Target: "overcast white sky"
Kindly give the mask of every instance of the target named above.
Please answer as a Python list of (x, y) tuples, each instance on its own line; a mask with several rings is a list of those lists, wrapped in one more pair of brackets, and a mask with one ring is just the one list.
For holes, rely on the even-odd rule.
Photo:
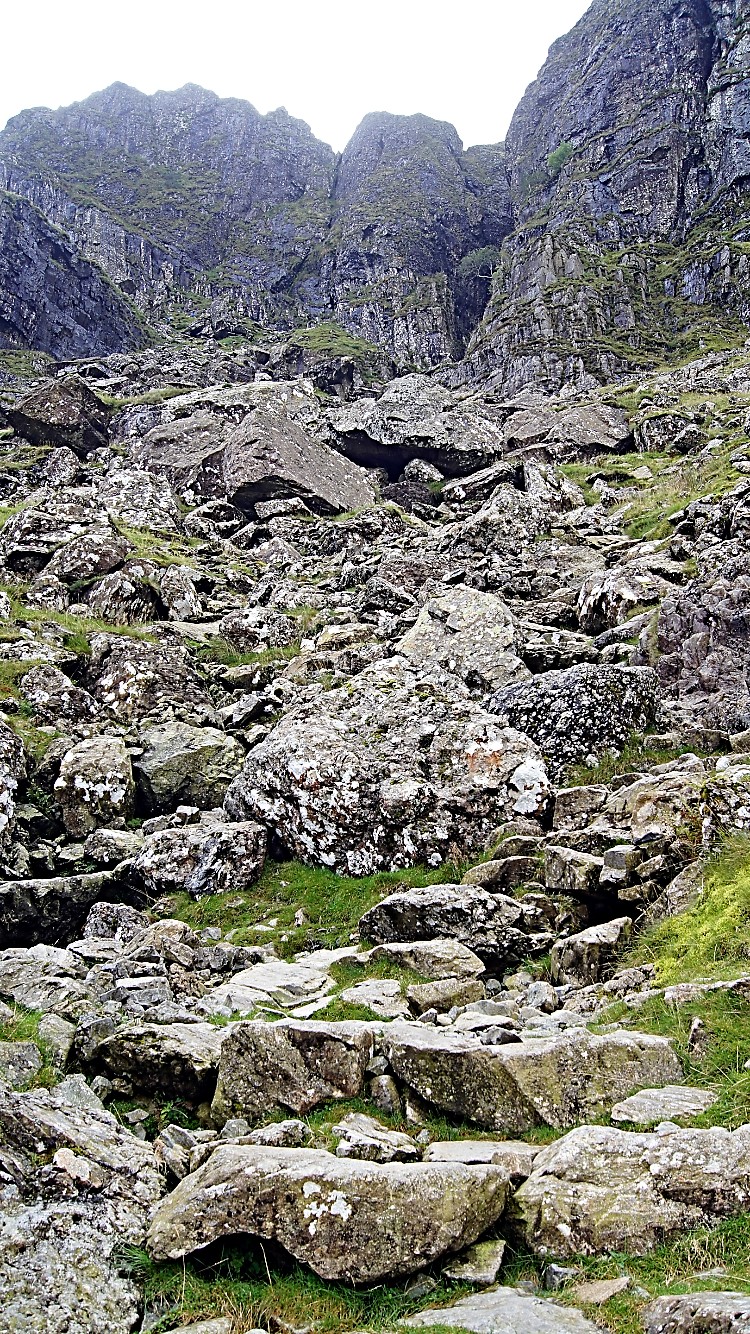
[(194, 82), (225, 96), (245, 97), (264, 113), (280, 106), (309, 123), (317, 136), (341, 150), (365, 112), (381, 110), (407, 114), (419, 111), (454, 123), (466, 146), (502, 140), (517, 101), (544, 61), (549, 45), (571, 27), (587, 9), (589, 0), (456, 0), (442, 8), (432, 0), (378, 0), (366, 6), (354, 0), (202, 0), (199, 4), (185, 0), (25, 0), (2, 7), (3, 73), (0, 82), (0, 126), (24, 107), (67, 105), (119, 79), (149, 93)]

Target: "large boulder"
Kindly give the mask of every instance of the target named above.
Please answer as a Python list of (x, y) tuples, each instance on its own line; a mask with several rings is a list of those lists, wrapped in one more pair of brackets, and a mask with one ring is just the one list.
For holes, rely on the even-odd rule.
[(74, 939), (92, 905), (101, 898), (133, 898), (135, 892), (110, 872), (95, 872), (79, 875), (9, 881), (0, 881), (0, 946), (28, 945), (40, 942), (57, 943)]
[(364, 1284), (417, 1271), (442, 1256), (462, 1250), (498, 1219), (504, 1210), (508, 1184), (501, 1167), (451, 1164), (375, 1163), (338, 1157), (320, 1150), (278, 1149), (250, 1146), (221, 1146), (198, 1171), (183, 1179), (157, 1210), (149, 1233), (148, 1248), (155, 1259), (180, 1258), (228, 1234), (245, 1233), (276, 1242), (324, 1279)]
[(523, 905), (515, 899), (471, 886), (445, 884), (394, 892), (366, 912), (359, 921), (359, 929), (364, 938), (375, 943), (430, 941), (439, 936), (455, 940), (483, 959), (497, 966), (507, 963), (519, 963), (530, 951), (530, 942), (524, 927)]
[(97, 704), (89, 693), (74, 684), (63, 672), (51, 665), (42, 665), (31, 670), (22, 677), (20, 683), (21, 692), (33, 709), (36, 718), (42, 724), (56, 724), (63, 720), (76, 722), (81, 721), (90, 721), (97, 711)]
[(222, 1044), (228, 1031), (208, 1023), (173, 1023), (169, 1024), (134, 1024), (122, 1026), (96, 1043), (87, 1053), (88, 1064), (111, 1077), (127, 1078), (136, 1090), (149, 1095), (157, 1091), (171, 1098), (184, 1099), (194, 1104), (210, 1100), (214, 1093)]
[(233, 1025), (222, 1048), (218, 1081), (212, 1111), (218, 1121), (240, 1115), (255, 1121), (281, 1110), (304, 1115), (321, 1103), (358, 1097), (362, 1094), (367, 1066), (372, 1056), (374, 1039), (372, 1027), (360, 1022), (327, 1023), (322, 1021), (283, 1021), (279, 1023), (241, 1022)]
[(5, 1329), (73, 1334), (130, 1334), (140, 1314), (140, 1295), (134, 1280), (122, 1271), (122, 1247), (142, 1247), (151, 1212), (163, 1189), (152, 1146), (138, 1139), (105, 1110), (83, 1082), (67, 1079), (57, 1089), (18, 1094), (0, 1089), (0, 1130), (3, 1189), (3, 1227), (0, 1231), (0, 1283)]
[(107, 444), (107, 408), (78, 376), (70, 376), (62, 380), (49, 380), (24, 398), (15, 407), (7, 410), (8, 418), (17, 433), (35, 445), (53, 444), (67, 446), (83, 455)]
[(134, 455), (148, 470), (163, 473), (178, 490), (193, 497), (228, 498), (232, 504), (245, 511), (261, 500), (301, 496), (308, 507), (321, 513), (336, 513), (366, 506), (375, 500), (374, 486), (365, 472), (314, 438), (307, 429), (319, 414), (312, 384), (306, 381), (265, 383), (243, 386), (231, 416), (204, 410), (151, 429), (135, 448)]
[(514, 815), (537, 815), (545, 809), (549, 788), (545, 767), (534, 744), (516, 731), (502, 727), (471, 700), (456, 678), (436, 679), (415, 673), (401, 657), (377, 662), (339, 688), (287, 712), (267, 738), (249, 752), (243, 771), (229, 789), (224, 807), (231, 819), (256, 819), (268, 825), (283, 848), (301, 860), (358, 875), (420, 863), (440, 864), (454, 848), (466, 856), (483, 851), (495, 826)]
[(469, 686), (487, 691), (494, 690), (511, 683), (530, 679), (531, 674), (516, 653), (516, 637), (513, 618), (503, 602), (492, 594), (459, 585), (428, 598), (421, 609), (416, 623), (396, 645), (396, 651), (410, 660), (417, 668), (432, 671), (443, 669), (459, 677)]
[(136, 757), (134, 768), (139, 795), (146, 806), (151, 812), (170, 811), (182, 803), (210, 809), (220, 806), (231, 780), (242, 770), (244, 751), (236, 739), (213, 727), (198, 727), (190, 723), (171, 720), (142, 731), (140, 737), (142, 753)]
[(113, 820), (126, 818), (131, 814), (134, 792), (134, 786), (131, 760), (123, 740), (118, 737), (105, 735), (87, 738), (75, 745), (64, 755), (54, 789), (68, 834), (78, 837), (85, 836), (100, 826), (112, 824)]
[(215, 710), (193, 667), (187, 650), (181, 647), (171, 647), (116, 635), (98, 634), (92, 636), (87, 685), (99, 704), (119, 722), (125, 724), (151, 718), (163, 721), (166, 715), (177, 713), (182, 719), (199, 725), (215, 721)]
[(368, 467), (384, 467), (395, 479), (412, 459), (419, 458), (432, 463), (446, 476), (461, 476), (472, 473), (494, 462), (504, 451), (504, 436), (499, 420), (480, 399), (468, 403), (425, 375), (411, 374), (392, 381), (378, 399), (361, 398), (331, 413), (331, 422), (338, 447), (351, 459)]
[(632, 920), (628, 917), (621, 917), (608, 922), (590, 927), (581, 932), (556, 942), (552, 949), (550, 974), (553, 984), (590, 985), (607, 979), (614, 970), (617, 958), (624, 948), (632, 933)]
[(634, 1133), (604, 1126), (582, 1126), (541, 1151), (535, 1159), (533, 1173), (514, 1195), (514, 1226), (535, 1253), (562, 1257), (618, 1251), (641, 1255), (686, 1230), (746, 1211), (750, 1205), (750, 1126), (743, 1126), (733, 1132), (722, 1128), (698, 1129), (663, 1128), (655, 1133)]
[(264, 866), (267, 840), (265, 828), (254, 822), (229, 823), (205, 815), (199, 824), (163, 830), (148, 836), (134, 860), (134, 867), (140, 874), (150, 892), (157, 896), (183, 890), (195, 898), (229, 891), (242, 892), (259, 879)]
[(658, 680), (652, 669), (581, 664), (564, 670), (547, 672), (529, 682), (507, 686), (492, 697), (489, 706), (505, 724), (527, 733), (537, 744), (557, 773), (567, 764), (599, 758), (609, 750), (621, 750), (634, 730), (645, 731), (654, 718), (658, 699)]
[(28, 1010), (45, 1014), (51, 1011), (66, 1018), (76, 1018), (91, 1008), (92, 994), (83, 979), (87, 968), (67, 949), (46, 945), (36, 945), (29, 948), (8, 948), (0, 951), (0, 996)]
[(608, 1112), (613, 1102), (641, 1087), (678, 1081), (682, 1075), (680, 1064), (666, 1039), (624, 1031), (599, 1036), (581, 1031), (498, 1046), (484, 1046), (476, 1036), (421, 1025), (395, 1023), (388, 1025), (383, 1035), (383, 1046), (395, 1074), (426, 1101), (441, 1110), (484, 1127), (512, 1134), (524, 1133), (541, 1124), (560, 1129)]

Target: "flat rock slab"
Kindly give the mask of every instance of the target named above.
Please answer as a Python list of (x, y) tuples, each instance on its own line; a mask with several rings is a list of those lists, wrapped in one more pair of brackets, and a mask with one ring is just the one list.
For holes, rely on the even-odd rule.
[(563, 1129), (608, 1111), (619, 1089), (621, 1097), (642, 1085), (656, 1083), (652, 1075), (658, 1071), (664, 1082), (682, 1074), (679, 1063), (666, 1039), (625, 1031), (602, 1035), (579, 1032), (494, 1047), (484, 1045), (471, 1034), (456, 1034), (418, 1024), (395, 1023), (390, 1024), (383, 1033), (383, 1045), (394, 1073), (431, 1105), (490, 1129), (519, 1135), (541, 1124)]
[(275, 1241), (324, 1279), (363, 1283), (420, 1270), (441, 1256), (462, 1251), (498, 1220), (504, 1210), (508, 1189), (507, 1175), (499, 1167), (450, 1164), (379, 1164), (338, 1158), (324, 1151), (228, 1145), (217, 1149), (202, 1169), (184, 1178), (156, 1211), (147, 1242), (154, 1259), (180, 1258), (224, 1236), (243, 1233)]
[(696, 1116), (708, 1110), (717, 1100), (717, 1095), (711, 1091), (682, 1086), (670, 1085), (660, 1088), (644, 1089), (613, 1106), (610, 1119), (615, 1122), (628, 1122), (635, 1125), (653, 1125), (663, 1121)]
[(322, 970), (279, 960), (258, 964), (234, 974), (232, 978), (207, 994), (203, 999), (202, 1008), (207, 1014), (228, 1008), (239, 1013), (250, 1013), (259, 1005), (273, 1005), (285, 1009), (320, 1000), (333, 989), (334, 983)]
[(631, 1280), (626, 1274), (615, 1279), (594, 1281), (577, 1285), (572, 1291), (578, 1301), (594, 1305), (602, 1305), (609, 1301), (615, 1296), (628, 1289)]
[(480, 1287), (489, 1287), (496, 1283), (506, 1247), (505, 1240), (489, 1240), (472, 1245), (455, 1261), (443, 1270), (443, 1275), (453, 1281), (465, 1283)]
[(644, 1312), (644, 1322), (646, 1334), (743, 1334), (750, 1329), (750, 1295), (730, 1292), (704, 1292), (700, 1293), (657, 1298)]
[(405, 1328), (421, 1328), (435, 1326), (454, 1328), (478, 1334), (600, 1334), (599, 1329), (579, 1312), (559, 1306), (554, 1302), (529, 1295), (512, 1288), (499, 1288), (494, 1290), (465, 1298), (450, 1307), (429, 1309), (399, 1322)]
[(523, 1141), (508, 1140), (504, 1141), (478, 1140), (434, 1142), (428, 1146), (424, 1156), (425, 1161), (461, 1162), (466, 1164), (479, 1163), (491, 1163), (504, 1167), (512, 1181), (517, 1184), (532, 1174), (534, 1158), (539, 1151), (538, 1146), (530, 1145)]

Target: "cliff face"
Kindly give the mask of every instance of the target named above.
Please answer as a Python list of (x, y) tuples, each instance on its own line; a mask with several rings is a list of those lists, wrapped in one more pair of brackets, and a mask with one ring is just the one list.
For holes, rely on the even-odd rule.
[(575, 29), (552, 47), (546, 64), (515, 113), (506, 146), (515, 228), (505, 245), (490, 307), (470, 352), (473, 372), (494, 371), (508, 390), (535, 379), (553, 387), (590, 374), (605, 379), (639, 364), (672, 359), (701, 347), (742, 341), (750, 309), (747, 239), (750, 110), (748, 4), (741, 0), (659, 0), (645, 8), (638, 0), (597, 0)]
[(0, 191), (0, 347), (55, 350), (57, 356), (73, 358), (115, 352), (144, 345), (144, 328), (123, 296), (110, 284), (95, 265), (82, 258), (64, 234), (55, 228), (27, 201)]
[(429, 365), (461, 353), (490, 293), (486, 266), (466, 257), (503, 238), (508, 229), (510, 209), (502, 149), (473, 150), (466, 155), (453, 128), (422, 117), (369, 116), (340, 159), (283, 109), (261, 117), (249, 103), (223, 99), (194, 87), (148, 97), (119, 84), (59, 113), (34, 109), (15, 118), (0, 137), (0, 184), (31, 201), (151, 317), (192, 324), (217, 297), (234, 308), (235, 320), (285, 328), (330, 320), (395, 352), (403, 361)]
[[(554, 390), (745, 341), (750, 313), (748, 186), (750, 175), (750, 2), (744, 0), (596, 0), (579, 24), (555, 45), (514, 116), (506, 144), (464, 150), (453, 127), (421, 116), (401, 117), (378, 113), (365, 118), (340, 158), (282, 109), (262, 117), (248, 102), (224, 100), (193, 86), (148, 97), (119, 84), (69, 109), (24, 111), (0, 135), (0, 185), (31, 202), (159, 328), (220, 333), (324, 325), (376, 344), (405, 366), (431, 367), (468, 356), (443, 374), (451, 384), (490, 378), (510, 394), (529, 383)], [(44, 350), (62, 350), (48, 337)]]

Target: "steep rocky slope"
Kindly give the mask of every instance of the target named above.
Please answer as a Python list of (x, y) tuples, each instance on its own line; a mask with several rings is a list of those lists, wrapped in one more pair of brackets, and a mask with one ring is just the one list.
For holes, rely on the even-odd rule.
[(87, 361), (2, 391), (0, 561), (0, 1177), (3, 1194), (0, 1288), (8, 1328), (43, 1334), (131, 1334), (136, 1328), (226, 1334), (283, 1329), (390, 1331), (409, 1326), (544, 1334), (742, 1329), (748, 1309), (748, 852), (750, 793), (747, 582), (750, 362), (747, 352), (708, 355), (678, 370), (563, 399), (454, 393), (416, 374), (360, 398), (353, 371), (341, 403), (342, 360), (316, 363), (319, 387), (288, 372), (295, 351), (190, 341)]

